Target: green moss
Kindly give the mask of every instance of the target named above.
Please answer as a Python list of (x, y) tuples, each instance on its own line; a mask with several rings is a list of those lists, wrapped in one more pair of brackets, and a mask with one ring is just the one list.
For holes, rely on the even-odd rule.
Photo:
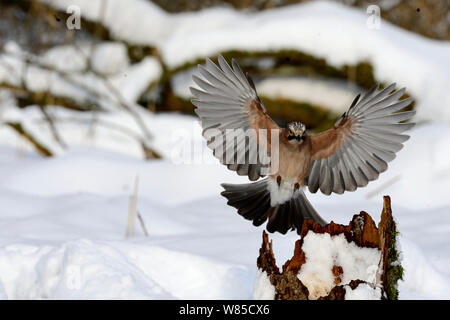
[[(329, 65), (326, 60), (297, 50), (284, 50), (259, 52), (251, 51), (230, 50), (221, 53), (228, 62), (234, 57), (253, 78), (277, 75), (288, 76), (317, 76), (338, 79), (348, 79), (364, 87), (371, 87), (375, 82), (371, 65), (365, 61), (353, 66), (347, 66), (337, 67)], [(270, 115), (283, 125), (286, 121), (297, 120), (306, 124), (308, 128), (317, 130), (330, 128), (338, 116), (325, 108), (304, 102), (298, 102), (285, 99), (272, 99), (265, 97), (261, 97)], [(173, 96), (170, 86), (170, 80), (174, 74), (190, 69), (198, 64), (204, 64), (206, 58), (201, 58), (189, 62), (172, 69), (163, 64), (163, 73), (158, 84), (163, 87), (160, 103), (156, 110), (165, 111), (171, 111), (175, 110), (191, 114), (194, 110), (189, 101)], [(258, 68), (252, 61), (266, 58), (273, 59), (273, 66), (269, 69)], [(217, 62), (217, 57), (213, 56), (212, 60)]]
[[(287, 121), (301, 121), (306, 125), (308, 129), (319, 130), (317, 131), (328, 129), (332, 127), (338, 116), (335, 114), (319, 106), (306, 103), (294, 102), (290, 100), (280, 99), (272, 99), (262, 96), (260, 97), (270, 115), (279, 125), (284, 127)], [(194, 115), (194, 107), (190, 101), (176, 96), (171, 92), (168, 92), (166, 98), (166, 105), (156, 105), (156, 111), (176, 111)]]
[[(254, 76), (263, 75), (267, 71), (256, 68), (251, 65), (248, 66), (244, 63), (246, 59), (254, 59), (271, 58), (274, 62), (274, 66), (270, 70), (270, 74), (297, 75), (313, 75), (331, 78), (348, 79), (365, 88), (369, 88), (376, 83), (373, 72), (373, 67), (367, 62), (361, 62), (355, 65), (344, 65), (340, 67), (333, 66), (327, 63), (326, 59), (318, 57), (296, 50), (289, 50), (267, 51), (258, 52), (252, 51), (229, 50), (221, 53), (228, 62), (234, 57), (240, 63), (245, 66), (246, 71), (250, 73)], [(205, 62), (204, 57), (193, 61), (188, 62), (173, 69), (167, 70), (169, 77), (175, 73), (188, 69)], [(211, 59), (216, 61), (216, 56), (211, 57)]]
[(389, 226), (389, 233), (391, 237), (391, 241), (389, 241), (388, 254), (388, 258), (386, 272), (386, 282), (384, 286), (385, 292), (385, 299), (394, 300), (398, 300), (399, 291), (398, 290), (398, 281), (403, 279), (404, 271), (400, 261), (400, 253), (397, 249), (397, 245), (396, 245), (399, 233), (396, 229), (395, 221), (394, 223), (393, 219)]
[(150, 46), (134, 45), (129, 45), (131, 44), (124, 43), (127, 47), (128, 54), (131, 63), (136, 63), (142, 61), (145, 57), (154, 55), (155, 53), (155, 48)]
[(155, 103), (154, 107), (154, 111), (161, 112), (181, 112), (186, 114), (195, 115), (194, 111), (194, 107), (190, 101), (190, 100), (179, 97), (174, 94), (170, 87), (170, 83), (161, 90), (161, 95), (165, 97), (158, 103)]
[[(373, 67), (369, 62), (363, 61), (353, 65), (345, 65), (338, 67), (330, 65), (325, 59), (296, 50), (263, 51), (259, 52), (253, 51), (229, 50), (221, 53), (228, 62), (234, 57), (247, 73), (252, 75), (255, 79), (273, 76), (306, 76), (332, 79), (347, 80), (367, 89), (376, 84)], [(283, 125), (288, 121), (296, 120), (305, 123), (309, 129), (320, 131), (331, 127), (339, 116), (323, 107), (304, 102), (298, 102), (286, 99), (272, 99), (261, 96), (268, 112), (279, 124)], [(176, 73), (185, 71), (199, 64), (204, 64), (206, 58), (200, 58), (186, 63), (170, 70), (161, 60), (163, 72), (158, 84), (162, 88), (156, 111), (178, 111), (193, 114), (193, 107), (188, 100), (174, 96), (170, 84), (170, 80)], [(260, 68), (255, 62), (262, 59), (272, 59), (272, 64), (270, 68)], [(212, 61), (217, 62), (217, 56), (211, 56)]]

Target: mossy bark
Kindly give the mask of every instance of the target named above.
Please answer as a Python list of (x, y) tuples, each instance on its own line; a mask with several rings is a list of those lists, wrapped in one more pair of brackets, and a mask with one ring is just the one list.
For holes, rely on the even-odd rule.
[(404, 270), (400, 262), (400, 253), (397, 244), (399, 232), (398, 232), (396, 224), (392, 217), (390, 198), (386, 196), (384, 198), (384, 203), (381, 220), (379, 228), (380, 234), (380, 238), (384, 242), (380, 243), (383, 250), (383, 270), (382, 279), (384, 286), (384, 298), (391, 300), (397, 300), (399, 293), (397, 285), (399, 280), (403, 279)]

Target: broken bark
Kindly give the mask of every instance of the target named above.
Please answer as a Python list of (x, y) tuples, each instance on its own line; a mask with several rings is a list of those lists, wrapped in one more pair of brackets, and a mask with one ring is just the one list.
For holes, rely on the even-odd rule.
[[(374, 282), (368, 282), (361, 279), (352, 279), (346, 283), (342, 283), (346, 270), (338, 264), (334, 264), (330, 271), (334, 287), (326, 294), (317, 298), (321, 300), (345, 300), (347, 289), (354, 290), (363, 284), (368, 288), (381, 291), (381, 299), (398, 300), (397, 281), (402, 278), (403, 269), (400, 263), (399, 253), (396, 246), (396, 242), (398, 233), (393, 219), (389, 197), (385, 196), (381, 220), (377, 227), (370, 215), (363, 211), (359, 214), (354, 216), (348, 225), (343, 225), (332, 223), (322, 226), (311, 220), (305, 220), (299, 239), (295, 242), (294, 256), (284, 264), (281, 272), (277, 266), (272, 247), (272, 239), (270, 243), (267, 233), (263, 230), (263, 242), (257, 262), (258, 268), (265, 273), (275, 289), (275, 300), (306, 300), (311, 299), (307, 286), (301, 282), (299, 276), (302, 266), (306, 263), (308, 258), (302, 247), (304, 240), (308, 233), (321, 234), (327, 234), (331, 237), (343, 235), (349, 244), (353, 243), (359, 248), (368, 248), (380, 250), (380, 258)], [(319, 282), (325, 280), (317, 278)]]

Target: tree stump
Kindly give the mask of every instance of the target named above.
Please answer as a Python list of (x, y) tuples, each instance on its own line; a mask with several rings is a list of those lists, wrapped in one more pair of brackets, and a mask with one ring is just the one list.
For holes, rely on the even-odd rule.
[(333, 222), (323, 227), (311, 220), (305, 220), (300, 236), (296, 242), (293, 257), (284, 264), (281, 272), (277, 266), (272, 247), (272, 240), (269, 241), (267, 233), (263, 230), (263, 241), (257, 261), (258, 273), (255, 284), (254, 299), (299, 300), (304, 300), (385, 299), (394, 300), (398, 299), (397, 281), (402, 278), (403, 270), (400, 261), (400, 255), (396, 244), (398, 232), (392, 214), (389, 196), (385, 196), (380, 222), (377, 227), (370, 215), (363, 211), (359, 214), (354, 216), (348, 225), (340, 225)]

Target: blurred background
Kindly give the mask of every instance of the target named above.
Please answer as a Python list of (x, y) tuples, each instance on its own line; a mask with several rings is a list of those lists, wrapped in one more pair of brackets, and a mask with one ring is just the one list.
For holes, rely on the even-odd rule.
[[(401, 291), (401, 298), (450, 298), (450, 254), (444, 250), (450, 243), (450, 202), (447, 195), (450, 185), (450, 0), (313, 1), (291, 0), (170, 0), (0, 0), (0, 298), (251, 298), (257, 252), (263, 227), (256, 228), (236, 214), (220, 195), (222, 182), (248, 182), (220, 165), (205, 146), (188, 90), (198, 65), (221, 54), (229, 61), (234, 57), (255, 82), (257, 90), (270, 115), (281, 125), (292, 120), (302, 121), (311, 132), (326, 130), (349, 106), (356, 95), (379, 83), (384, 86), (394, 82), (415, 100), (409, 108), (417, 111), (412, 137), (388, 171), (366, 188), (340, 196), (307, 195), (325, 219), (347, 224), (354, 213), (367, 209), (376, 220), (381, 209), (381, 195), (388, 194), (393, 197), (394, 215), (399, 222), (407, 272)], [(278, 257), (290, 257), (297, 234), (293, 231), (286, 236), (275, 235)], [(174, 259), (183, 263), (167, 266)]]
[[(449, 1), (445, 0), (418, 0), (410, 1), (386, 0), (375, 2), (352, 0), (335, 1), (336, 6), (320, 3), (314, 7), (314, 1), (277, 0), (257, 1), (139, 1), (129, 5), (115, 1), (100, 0), (90, 3), (83, 1), (2, 1), (0, 3), (0, 45), (2, 49), (0, 76), (2, 102), (11, 98), (20, 112), (30, 106), (37, 107), (43, 130), (49, 130), (54, 141), (46, 141), (46, 132), (36, 133), (20, 119), (11, 120), (4, 116), (3, 125), (23, 136), (44, 156), (52, 155), (70, 146), (70, 141), (66, 141), (62, 122), (73, 122), (80, 116), (86, 121), (87, 113), (99, 115), (97, 111), (116, 110), (127, 111), (140, 131), (135, 140), (143, 146), (142, 154), (144, 158), (158, 157), (162, 151), (152, 147), (149, 139), (152, 129), (135, 115), (133, 109), (140, 108), (155, 112), (179, 112), (185, 114), (194, 114), (188, 88), (194, 67), (208, 56), (215, 58), (219, 52), (229, 59), (233, 56), (249, 72), (258, 85), (260, 95), (269, 112), (280, 124), (293, 119), (302, 120), (310, 129), (326, 129), (345, 110), (357, 92), (396, 77), (381, 74), (371, 56), (383, 50), (381, 41), (376, 40), (379, 47), (365, 51), (358, 48), (349, 48), (358, 52), (343, 52), (353, 42), (361, 42), (361, 31), (357, 36), (344, 33), (342, 24), (349, 21), (338, 20), (339, 11), (348, 12), (359, 11), (366, 17), (359, 27), (375, 38), (392, 26), (380, 26), (379, 19), (429, 39), (445, 41), (450, 39)], [(320, 24), (331, 14), (327, 24), (342, 29), (337, 38), (315, 31), (308, 21), (323, 10)], [(54, 105), (70, 111), (71, 118), (60, 121), (54, 118)], [(134, 129), (117, 125), (109, 128), (131, 137)], [(299, 14), (298, 18), (282, 19), (292, 6)], [(303, 44), (305, 31), (310, 33), (311, 44)], [(389, 59), (402, 59), (397, 53)], [(375, 4), (375, 9), (368, 7)]]

